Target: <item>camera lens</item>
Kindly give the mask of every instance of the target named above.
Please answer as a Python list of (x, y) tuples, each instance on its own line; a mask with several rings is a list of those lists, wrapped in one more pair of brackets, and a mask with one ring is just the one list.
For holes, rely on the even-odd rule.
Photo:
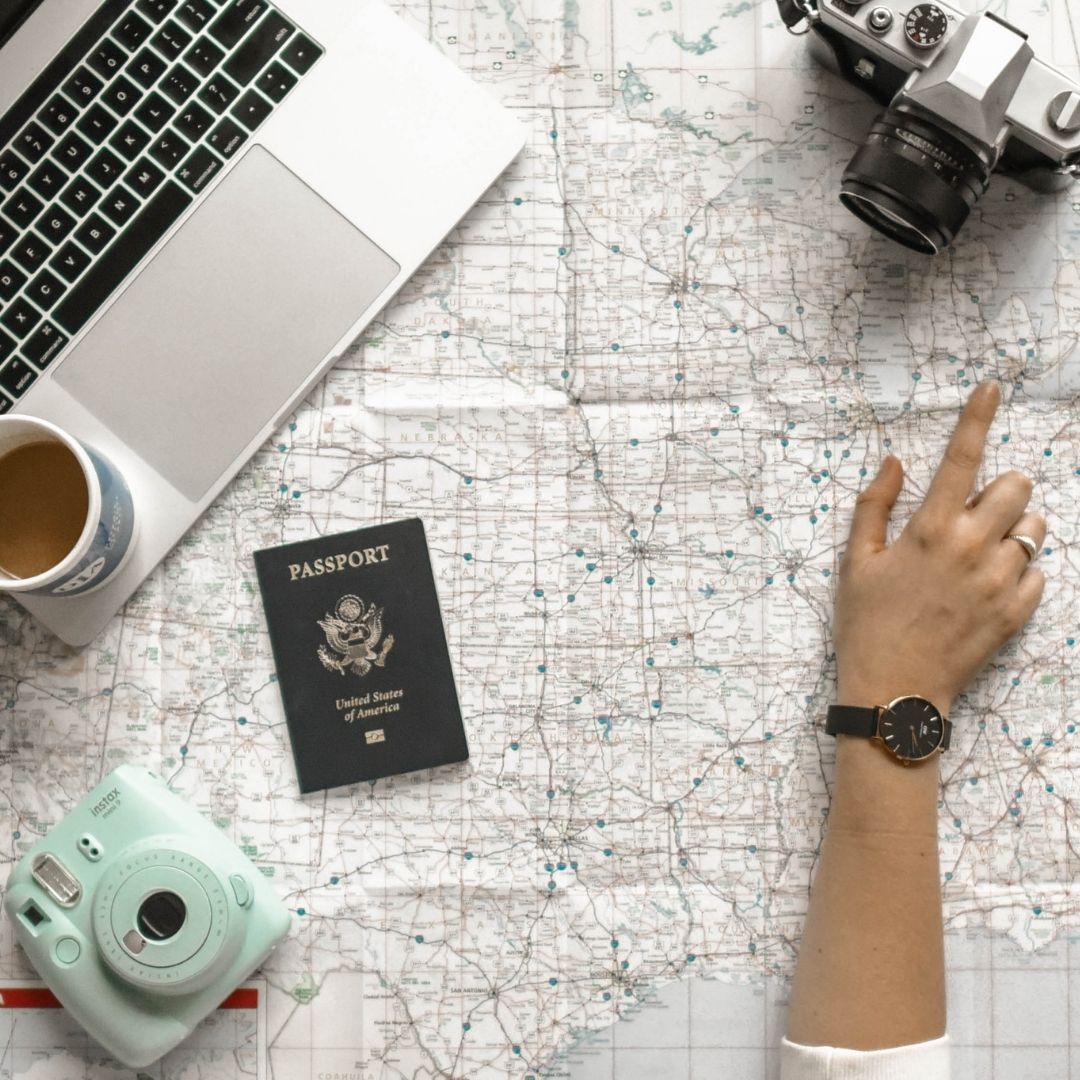
[(859, 149), (844, 173), (840, 200), (854, 215), (907, 248), (934, 255), (950, 244), (989, 185), (994, 159), (993, 152), (972, 140), (966, 140), (944, 129), (935, 119), (909, 106), (892, 106), (876, 120), (864, 145)]
[(140, 905), (136, 920), (138, 929), (145, 939), (161, 942), (172, 938), (183, 926), (186, 916), (186, 908), (182, 899), (174, 893), (166, 891), (151, 893)]

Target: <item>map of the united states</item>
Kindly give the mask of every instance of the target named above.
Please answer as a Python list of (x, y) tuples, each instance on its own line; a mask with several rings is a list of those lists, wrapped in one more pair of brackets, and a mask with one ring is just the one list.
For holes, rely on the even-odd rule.
[[(801, 42), (784, 33), (771, 1), (643, 0), (623, 4), (564, 0), (406, 1), (397, 10), (516, 113), (531, 135), (526, 151), (89, 649), (71, 654), (7, 601), (0, 608), (0, 772), (10, 865), (112, 766), (134, 760), (159, 771), (244, 847), (296, 913), (292, 935), (267, 964), (269, 1076), (542, 1078), (571, 1044), (616, 1022), (660, 986), (701, 976), (733, 983), (791, 975), (826, 810), (832, 747), (818, 726), (834, 687), (829, 628), (833, 580), (856, 493), (887, 450), (901, 455), (910, 478), (899, 524), (921, 494), (969, 387), (997, 377), (1007, 390), (985, 468), (1029, 471), (1051, 529), (1041, 561), (1051, 583), (1035, 620), (958, 703), (953, 747), (943, 761), (942, 872), (948, 933), (992, 931), (1030, 955), (1075, 928), (1077, 732), (1073, 671), (1080, 648), (1075, 544), (1079, 521), (1080, 192), (1047, 197), (997, 178), (952, 251), (934, 260), (908, 253), (871, 233), (837, 204), (839, 177), (876, 110), (852, 88), (815, 67)], [(251, 556), (254, 549), (417, 515), (427, 529), (472, 757), (469, 764), (299, 799)], [(1026, 29), (1041, 56), (1075, 73), (1080, 32), (1064, 0), (994, 3)], [(6, 926), (0, 927), (0, 976), (30, 974)], [(192, 1075), (235, 1075), (229, 1056), (192, 1065)]]

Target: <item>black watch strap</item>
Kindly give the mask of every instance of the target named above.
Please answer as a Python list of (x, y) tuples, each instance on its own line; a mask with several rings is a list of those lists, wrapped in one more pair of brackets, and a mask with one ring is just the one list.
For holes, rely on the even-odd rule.
[(869, 738), (877, 735), (879, 707), (861, 707), (834, 705), (828, 708), (825, 729), (827, 733), (834, 736), (842, 734)]
[[(879, 707), (862, 707), (834, 705), (827, 709), (825, 732), (834, 736), (842, 734), (869, 738), (877, 735)], [(952, 724), (948, 719), (943, 719), (943, 736), (941, 750), (948, 750), (951, 742)]]

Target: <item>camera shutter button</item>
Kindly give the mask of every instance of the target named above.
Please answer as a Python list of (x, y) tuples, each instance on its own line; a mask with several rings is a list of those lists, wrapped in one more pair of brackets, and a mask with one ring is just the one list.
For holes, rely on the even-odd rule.
[(75, 938), (67, 937), (62, 937), (56, 943), (54, 950), (55, 957), (59, 963), (66, 965), (72, 965), (78, 960), (81, 954), (81, 947), (79, 943)]
[(894, 21), (894, 15), (890, 8), (882, 6), (878, 6), (871, 11), (868, 17), (868, 25), (872, 31), (879, 34), (883, 34), (892, 28)]
[(244, 877), (238, 874), (231, 874), (229, 879), (236, 901), (241, 908), (249, 906), (252, 900), (251, 891)]

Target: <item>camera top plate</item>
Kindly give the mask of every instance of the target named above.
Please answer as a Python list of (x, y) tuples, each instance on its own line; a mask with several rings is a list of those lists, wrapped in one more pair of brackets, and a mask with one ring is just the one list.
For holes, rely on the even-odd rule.
[[(946, 28), (932, 47), (917, 46), (907, 35), (909, 9), (890, 0), (855, 5), (849, 0), (816, 0), (816, 25), (856, 45), (865, 58), (863, 69), (856, 67), (857, 73), (873, 81), (874, 66), (884, 64), (896, 69), (902, 77), (937, 68), (946, 52), (951, 56), (954, 47), (966, 50), (972, 22), (985, 23), (988, 32), (992, 24), (995, 33), (981, 33), (972, 70), (995, 70), (1018, 37), (1026, 46), (1027, 34), (992, 13), (967, 13), (942, 0), (934, 0), (933, 7), (945, 15)], [(1052, 104), (1065, 90), (1080, 90), (1075, 82), (1036, 55), (1031, 57), (1005, 112), (1005, 126), (1000, 137), (1016, 139), (1066, 170), (1080, 160), (1080, 129), (1065, 132), (1053, 124)], [(880, 9), (889, 9), (895, 16), (885, 30), (871, 28), (871, 15)]]

